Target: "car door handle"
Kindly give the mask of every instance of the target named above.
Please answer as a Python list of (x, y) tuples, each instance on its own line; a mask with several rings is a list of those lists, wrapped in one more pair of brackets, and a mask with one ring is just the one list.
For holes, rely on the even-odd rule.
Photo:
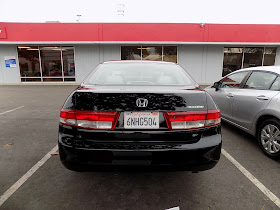
[(232, 98), (230, 97), (234, 97), (234, 94), (230, 93), (229, 94), (228, 92), (227, 97)]
[(256, 97), (258, 98), (256, 99), (261, 100), (269, 100), (269, 98), (263, 95), (261, 95)]

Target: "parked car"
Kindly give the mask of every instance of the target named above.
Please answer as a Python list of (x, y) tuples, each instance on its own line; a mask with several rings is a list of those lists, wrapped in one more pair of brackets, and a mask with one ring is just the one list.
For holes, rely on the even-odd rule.
[(195, 172), (206, 170), (215, 166), (219, 160), (221, 151), (221, 142), (220, 113), (211, 97), (203, 90), (197, 84), (182, 67), (174, 63), (150, 61), (111, 61), (98, 65), (74, 92), (70, 95), (61, 109), (59, 129), (59, 152), (61, 160), (65, 167), (71, 170), (80, 171), (96, 169), (100, 166), (147, 166), (152, 167), (162, 166), (182, 170), (187, 170)]
[(215, 84), (204, 89), (210, 94), (217, 104), (221, 111), (221, 118), (239, 128), (255, 136), (258, 140), (260, 146), (266, 155), (273, 157), (280, 157), (280, 85), (280, 66), (263, 66), (261, 67), (255, 67), (238, 70), (224, 77), (220, 81), (213, 83)]

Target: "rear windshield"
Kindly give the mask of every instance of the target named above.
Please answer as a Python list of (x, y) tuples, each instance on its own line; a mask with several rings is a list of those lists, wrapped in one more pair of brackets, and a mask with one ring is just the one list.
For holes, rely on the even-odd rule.
[(187, 74), (185, 70), (178, 65), (173, 64), (155, 63), (106, 63), (98, 66), (96, 70), (88, 77), (84, 83), (87, 85), (125, 85), (134, 86), (141, 85), (162, 86), (169, 85), (182, 86), (182, 85), (186, 86), (195, 85), (195, 83), (191, 77)]

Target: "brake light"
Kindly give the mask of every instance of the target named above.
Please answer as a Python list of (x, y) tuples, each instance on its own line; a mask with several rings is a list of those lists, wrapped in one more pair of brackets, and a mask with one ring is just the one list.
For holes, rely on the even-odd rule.
[(165, 112), (164, 115), (169, 129), (172, 130), (183, 130), (200, 128), (218, 125), (221, 122), (220, 117), (220, 111), (218, 110), (210, 110), (206, 111), (185, 111), (169, 112)]
[(212, 126), (217, 125), (221, 123), (220, 112), (220, 110), (208, 110), (207, 117), (205, 124), (205, 126)]
[(113, 111), (88, 111), (74, 110), (62, 109), (60, 115), (60, 123), (65, 125), (79, 127), (79, 128), (94, 129), (113, 130), (115, 127), (119, 116), (119, 112)]
[(60, 113), (60, 123), (65, 125), (74, 126), (76, 125), (76, 112), (74, 110), (62, 109)]

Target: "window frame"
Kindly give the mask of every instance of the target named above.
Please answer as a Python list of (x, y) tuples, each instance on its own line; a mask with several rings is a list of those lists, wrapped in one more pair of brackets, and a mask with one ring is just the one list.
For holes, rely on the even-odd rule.
[(269, 90), (274, 91), (280, 91), (280, 87), (278, 90), (271, 89), (271, 88), (276, 80), (279, 78), (280, 78), (280, 75), (278, 73), (277, 76), (273, 82), (272, 83), (269, 89)]
[[(74, 64), (76, 64), (76, 60), (75, 51), (75, 46), (63, 45), (18, 45), (17, 48), (17, 57), (19, 61), (19, 57), (18, 50), (20, 46), (33, 47), (37, 47), (39, 56), (38, 58), (39, 60), (40, 76), (38, 77), (25, 77), (21, 75), (21, 71), (20, 74), (20, 82), (23, 83), (45, 83), (58, 83), (56, 82), (63, 83), (76, 83), (76, 65), (75, 66), (75, 75), (73, 76), (65, 76), (63, 70), (64, 65), (63, 60), (63, 55), (62, 51), (63, 47), (69, 47), (73, 48), (73, 56)], [(60, 50), (60, 59), (62, 71), (62, 75), (60, 76), (53, 76), (49, 77), (43, 76), (42, 66), (41, 47), (58, 47)], [(44, 81), (44, 79), (62, 79), (62, 81)], [(22, 80), (31, 79), (35, 79), (33, 78), (40, 79), (40, 81), (24, 81)], [(74, 81), (65, 81), (65, 79), (74, 79)]]
[(140, 60), (143, 60), (143, 55), (142, 48), (145, 47), (160, 47), (162, 48), (161, 52), (162, 50), (161, 57), (162, 57), (161, 61), (164, 62), (169, 62), (163, 60), (164, 56), (164, 47), (176, 47), (176, 59), (177, 57), (176, 61), (178, 62), (171, 62), (177, 64), (179, 63), (178, 49), (178, 45), (160, 45), (154, 44), (156, 45), (151, 45), (147, 44), (149, 45), (138, 45), (140, 46), (134, 45), (121, 45), (120, 48), (120, 60), (122, 60), (122, 47), (129, 47), (129, 46), (133, 47), (137, 47), (141, 48), (140, 54), (141, 58)]
[[(241, 88), (241, 89), (254, 90), (271, 90), (270, 87), (271, 89), (271, 87), (275, 81), (280, 75), (278, 73), (270, 71), (262, 70), (251, 70), (249, 75), (247, 75), (247, 77), (245, 81), (242, 82), (244, 82)], [(274, 79), (268, 89), (256, 89), (244, 88), (248, 80), (253, 73), (254, 72), (263, 72), (272, 74), (276, 75), (275, 79)], [(280, 91), (278, 90), (272, 90), (274, 91)]]
[[(276, 46), (242, 46), (244, 47), (240, 46), (224, 46), (223, 51), (223, 62), (224, 64), (225, 54), (224, 52), (225, 48), (242, 48), (242, 56), (241, 67), (240, 69), (236, 69), (236, 70), (230, 73), (230, 74), (233, 73), (238, 70), (243, 69), (244, 69), (244, 62), (245, 52), (245, 48), (263, 48), (262, 58), (261, 65), (261, 66), (265, 66), (264, 65), (265, 52), (266, 48), (276, 48), (274, 63), (273, 65), (275, 65), (276, 58), (277, 54), (277, 51), (278, 47)], [(223, 73), (223, 67), (222, 69), (222, 75)], [(230, 75), (228, 74), (229, 75), (224, 75), (226, 76)], [(224, 65), (223, 66), (224, 68)]]
[(232, 89), (239, 89), (243, 88), (243, 87), (249, 76), (250, 74), (251, 76), (251, 71), (249, 70), (245, 70), (247, 71), (236, 72), (236, 71), (229, 74), (223, 77), (219, 82), (220, 83), (219, 88), (224, 88), (222, 87), (221, 86), (222, 82), (228, 77), (232, 75), (244, 72), (248, 72), (247, 73), (244, 77), (240, 83), (239, 87), (235, 88)]

